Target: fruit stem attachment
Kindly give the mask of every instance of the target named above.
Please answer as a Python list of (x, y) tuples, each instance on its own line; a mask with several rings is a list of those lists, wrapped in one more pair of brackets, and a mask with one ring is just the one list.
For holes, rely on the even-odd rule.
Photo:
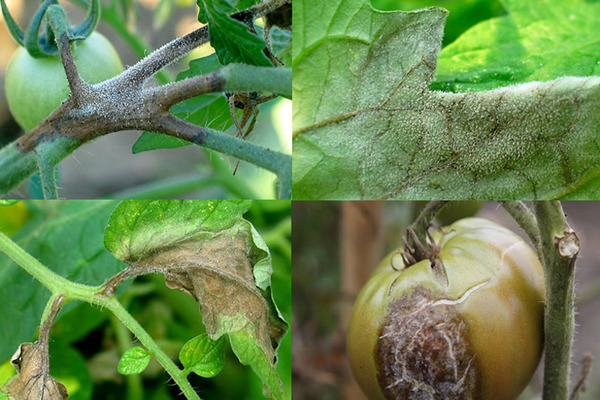
[[(428, 235), (428, 230), (431, 225), (431, 222), (439, 212), (448, 202), (446, 201), (430, 201), (423, 209), (417, 218), (409, 228), (415, 235), (409, 234), (407, 240), (411, 248), (416, 246), (417, 239), (422, 243), (427, 243)], [(417, 250), (416, 255), (417, 260), (422, 260), (429, 257), (422, 252)]]
[(428, 231), (431, 226), (431, 222), (437, 214), (447, 203), (447, 201), (432, 201), (427, 204), (413, 223), (407, 229), (406, 235), (402, 238), (404, 251), (401, 254), (404, 261), (404, 267), (407, 268), (423, 260), (428, 259), (432, 262), (432, 267), (435, 266), (437, 258), (437, 250), (433, 241)]

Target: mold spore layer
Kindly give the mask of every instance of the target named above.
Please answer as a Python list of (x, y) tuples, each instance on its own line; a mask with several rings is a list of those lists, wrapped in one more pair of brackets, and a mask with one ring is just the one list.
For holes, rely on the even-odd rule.
[(392, 400), (473, 400), (481, 398), (481, 379), (477, 359), (471, 346), (468, 327), (456, 309), (456, 303), (437, 300), (430, 290), (418, 287), (400, 299), (390, 304), (389, 313), (382, 325), (375, 349), (375, 358), (378, 371), (378, 381), (386, 398)]

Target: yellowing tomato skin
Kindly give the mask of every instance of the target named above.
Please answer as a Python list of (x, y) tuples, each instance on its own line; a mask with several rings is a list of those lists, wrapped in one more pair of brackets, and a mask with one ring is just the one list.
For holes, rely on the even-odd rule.
[(434, 234), (434, 240), (442, 247), (439, 256), (448, 279), (447, 285), (435, 277), (428, 259), (399, 271), (392, 269), (392, 257), (396, 269), (400, 259), (395, 252), (385, 258), (362, 290), (354, 305), (347, 339), (348, 355), (355, 378), (369, 399), (448, 399), (515, 400), (529, 382), (540, 360), (543, 343), (544, 282), (542, 268), (533, 250), (517, 235), (491, 221), (469, 217), (443, 229), (445, 234)]
[[(70, 92), (63, 66), (59, 57), (33, 58), (22, 46), (13, 54), (7, 69), (5, 79), (5, 90), (9, 109), (16, 120), (26, 131), (30, 130), (42, 121), (66, 99)], [(71, 47), (76, 66), (80, 75), (86, 83), (95, 84), (108, 79), (120, 73), (123, 69), (119, 56), (110, 42), (100, 33), (94, 32), (87, 39), (73, 42)]]

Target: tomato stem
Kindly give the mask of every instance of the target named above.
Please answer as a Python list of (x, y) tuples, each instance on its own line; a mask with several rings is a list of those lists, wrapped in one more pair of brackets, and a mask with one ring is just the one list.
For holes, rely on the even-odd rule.
[(561, 255), (560, 247), (563, 240), (571, 241), (574, 233), (567, 224), (560, 202), (534, 202), (534, 208), (540, 232), (542, 256), (541, 260), (544, 267), (546, 287), (546, 299), (544, 320), (545, 340), (545, 354), (543, 400), (563, 400), (569, 398), (569, 387), (571, 355), (574, 327), (574, 265), (578, 251), (572, 251), (570, 256)]

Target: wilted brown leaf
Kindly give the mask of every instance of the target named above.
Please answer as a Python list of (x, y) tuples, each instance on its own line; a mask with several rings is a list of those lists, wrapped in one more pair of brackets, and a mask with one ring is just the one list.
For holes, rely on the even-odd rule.
[(64, 385), (51, 377), (50, 373), (49, 352), (48, 354), (49, 333), (54, 319), (60, 308), (63, 298), (64, 297), (60, 296), (55, 299), (50, 316), (45, 321), (40, 330), (39, 340), (33, 343), (25, 343), (21, 344), (11, 360), (11, 362), (18, 374), (11, 379), (3, 389), (10, 400), (61, 400), (68, 399), (68, 393)]
[(232, 229), (223, 231), (210, 240), (192, 240), (183, 242), (150, 256), (145, 257), (132, 265), (132, 269), (142, 273), (159, 272), (164, 274), (167, 286), (189, 294), (198, 301), (207, 333), (219, 336), (231, 330), (240, 330), (245, 324), (247, 330), (254, 330), (257, 338), (261, 340), (262, 347), (274, 358), (274, 350), (287, 329), (285, 325), (271, 320), (269, 305), (255, 282), (251, 260), (250, 233), (246, 230), (239, 230), (235, 225)]

